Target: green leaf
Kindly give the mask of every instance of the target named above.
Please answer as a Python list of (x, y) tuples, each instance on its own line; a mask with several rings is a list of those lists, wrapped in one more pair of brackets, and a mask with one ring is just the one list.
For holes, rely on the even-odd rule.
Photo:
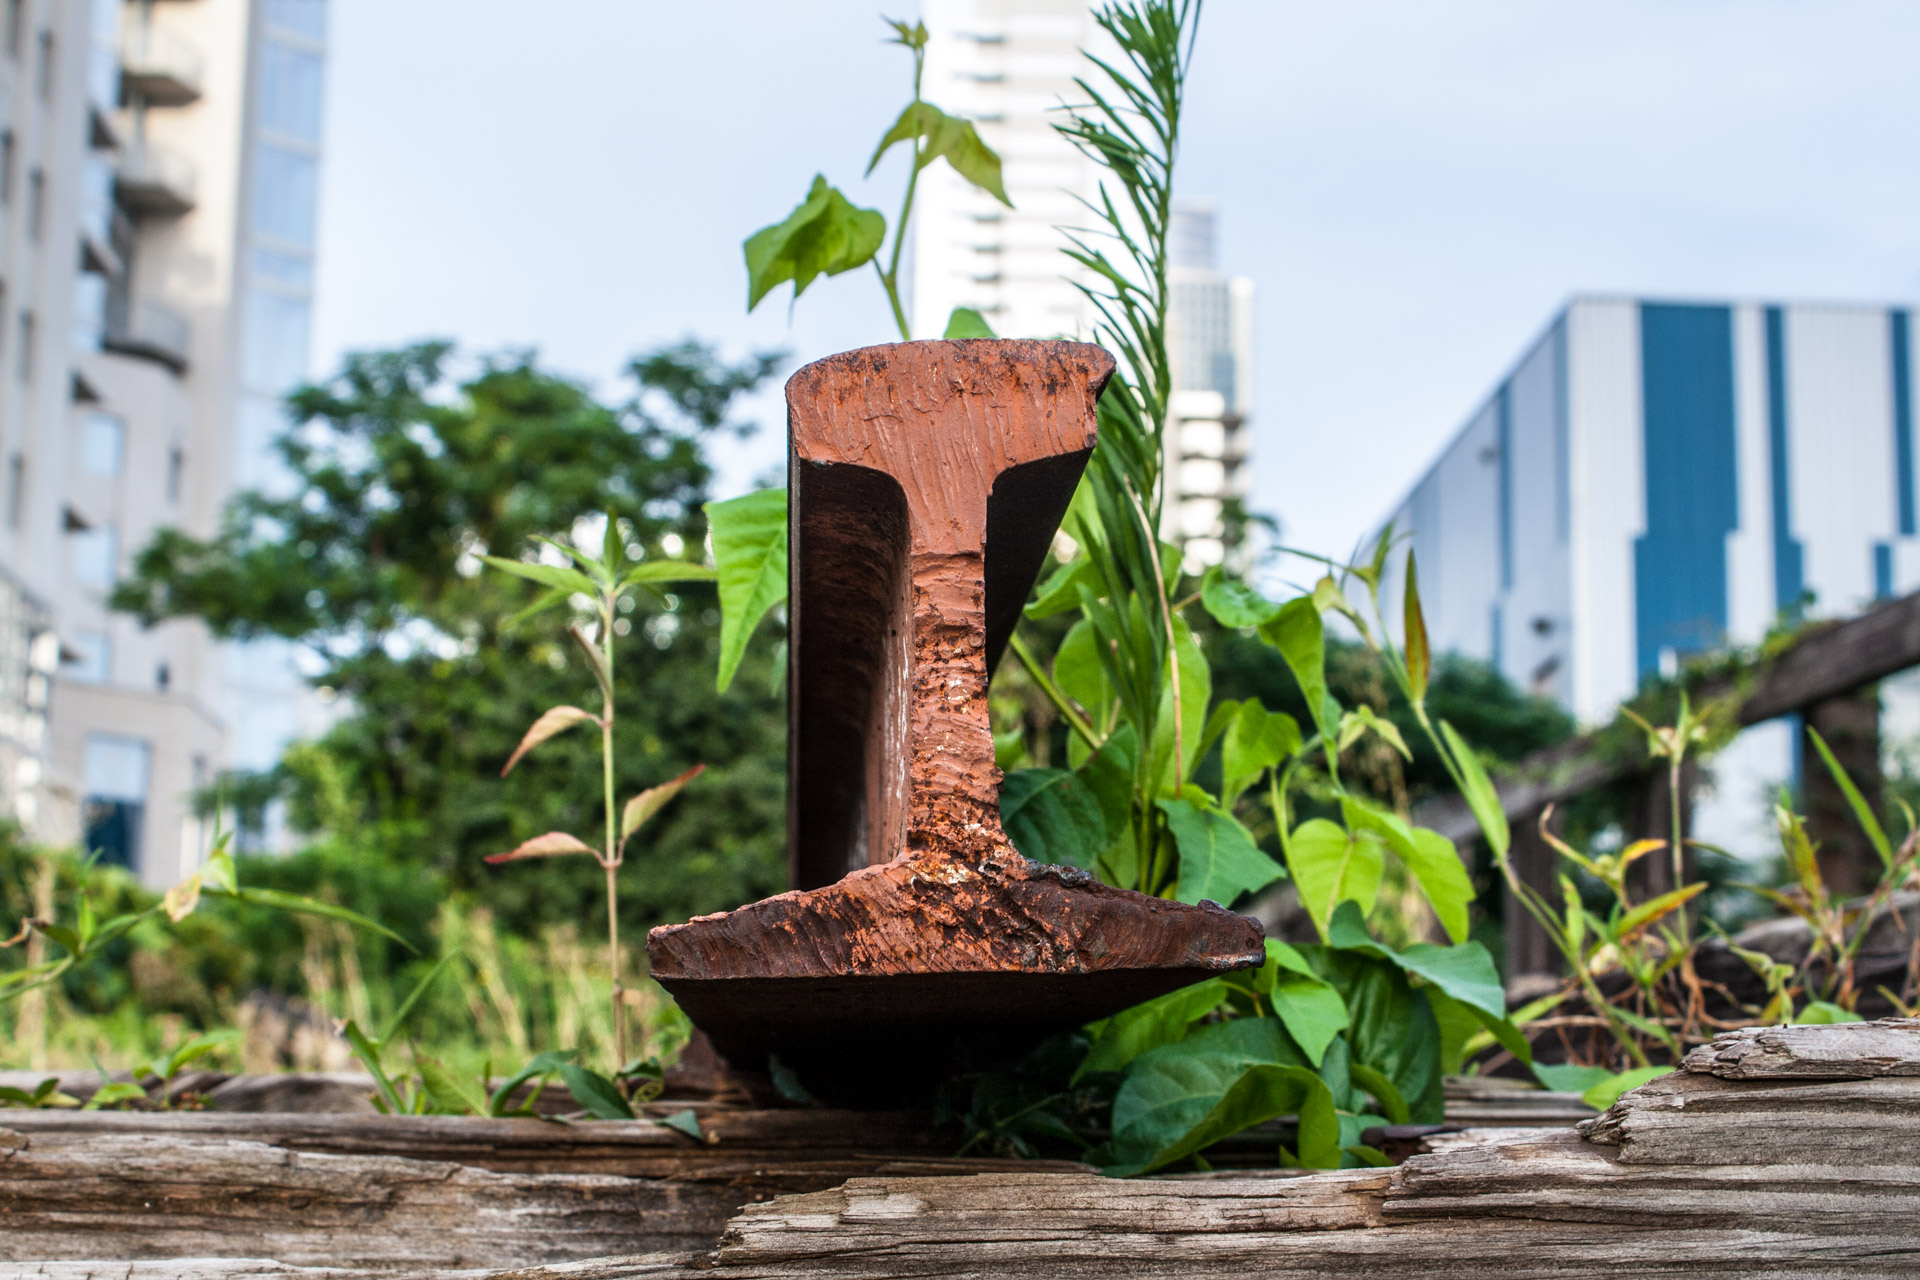
[(99, 1110), (125, 1101), (144, 1101), (147, 1097), (146, 1090), (137, 1084), (129, 1082), (106, 1083), (92, 1094), (83, 1107), (84, 1110)]
[(358, 1025), (356, 1021), (349, 1019), (343, 1024), (342, 1033), (353, 1053), (374, 1080), (378, 1096), (374, 1104), (385, 1114), (394, 1115), (403, 1114), (405, 1109), (390, 1079), (384, 1071), (381, 1061), (381, 1045), (374, 1042)]
[(1000, 794), (1000, 810), (1003, 828), (1014, 845), (1024, 856), (1045, 864), (1089, 868), (1120, 833), (1110, 829), (1100, 798), (1089, 788), (1080, 773), (1056, 768), (1029, 768), (1006, 774)]
[(1267, 999), (1290, 1036), (1316, 1068), (1321, 1066), (1327, 1049), (1351, 1023), (1342, 996), (1320, 976), (1297, 950), (1280, 940), (1269, 939), (1265, 941), (1266, 961), (1252, 978), (1256, 991)]
[(1238, 712), (1226, 726), (1222, 741), (1222, 768), (1221, 807), (1231, 809), (1235, 800), (1267, 770), (1289, 758), (1301, 748), (1302, 738), (1297, 722), (1285, 712), (1268, 712), (1257, 699), (1249, 697), (1240, 707)]
[(1407, 557), (1403, 612), (1405, 666), (1413, 699), (1417, 701), (1425, 697), (1432, 666), (1429, 640), (1417, 585), (1417, 570), (1414, 555), (1410, 549)]
[(597, 596), (599, 588), (589, 576), (574, 569), (488, 555), (481, 558), (485, 563), (508, 573), (569, 594), (580, 594), (592, 597)]
[(1159, 801), (1179, 850), (1179, 869), (1175, 897), (1186, 904), (1209, 900), (1229, 907), (1246, 894), (1257, 891), (1284, 877), (1284, 869), (1260, 851), (1247, 831), (1233, 816), (1210, 807), (1197, 807), (1186, 798)]
[(1232, 629), (1259, 627), (1274, 619), (1281, 608), (1241, 581), (1227, 577), (1219, 565), (1207, 569), (1201, 582), (1201, 601), (1204, 608), (1220, 625)]
[(1827, 1001), (1813, 1001), (1800, 1010), (1792, 1019), (1793, 1023), (1803, 1025), (1824, 1025), (1841, 1023), (1858, 1022), (1863, 1020), (1859, 1015)]
[(967, 307), (954, 307), (942, 337), (949, 340), (982, 339), (993, 339), (997, 336), (983, 315), (977, 310)]
[(707, 1142), (707, 1135), (701, 1126), (695, 1112), (689, 1108), (656, 1120), (657, 1123), (702, 1143)]
[(1624, 915), (1612, 929), (1614, 941), (1628, 940), (1668, 914), (1683, 907), (1685, 903), (1705, 890), (1707, 886), (1704, 882), (1695, 882), (1640, 904)]
[(899, 142), (924, 138), (915, 167), (922, 168), (943, 157), (969, 183), (993, 196), (1008, 207), (1012, 207), (1003, 185), (1000, 158), (980, 139), (973, 123), (949, 115), (930, 103), (922, 101), (909, 104), (879, 143), (867, 170), (869, 176), (886, 152)]
[(1559, 1092), (1584, 1094), (1588, 1090), (1614, 1078), (1614, 1073), (1603, 1067), (1572, 1064), (1536, 1064), (1532, 1066), (1533, 1074), (1547, 1089)]
[(1190, 777), (1204, 744), (1212, 686), (1209, 664), (1185, 620), (1176, 615), (1173, 620), (1174, 649), (1179, 675), (1181, 746), (1183, 758), (1176, 779), (1173, 769), (1174, 681), (1163, 679), (1162, 695), (1153, 738), (1153, 758), (1165, 762), (1157, 774), (1162, 791), (1173, 792)]
[(646, 561), (631, 567), (619, 580), (619, 585), (651, 585), (676, 582), (695, 582), (716, 581), (719, 573), (715, 568), (685, 560), (663, 559)]
[(518, 1089), (529, 1081), (539, 1077), (554, 1074), (576, 1054), (575, 1050), (544, 1051), (537, 1055), (494, 1090), (488, 1100), (485, 1114), (496, 1117), (510, 1114), (505, 1108)]
[(1344, 796), (1341, 801), (1343, 816), (1350, 830), (1368, 830), (1381, 837), (1419, 882), (1448, 936), (1458, 943), (1466, 940), (1469, 929), (1469, 905), (1475, 897), (1469, 874), (1451, 841), (1431, 830), (1412, 827), (1397, 815), (1357, 796)]
[(1299, 1115), (1299, 1161), (1309, 1167), (1339, 1167), (1338, 1128), (1332, 1096), (1324, 1081), (1301, 1061), (1275, 1019), (1240, 1019), (1208, 1026), (1181, 1041), (1147, 1052), (1134, 1061), (1114, 1102), (1111, 1176), (1130, 1176), (1159, 1168), (1198, 1152), (1235, 1132), (1290, 1113)]
[(394, 931), (362, 915), (340, 906), (270, 888), (248, 888), (232, 890), (203, 888), (203, 893), (227, 897), (247, 904), (341, 921), (354, 927), (378, 933), (404, 946), (407, 950), (417, 952), (412, 943)]
[(1258, 627), (1261, 638), (1279, 650), (1296, 680), (1319, 732), (1329, 745), (1334, 741), (1336, 723), (1328, 718), (1327, 705), (1331, 699), (1326, 681), (1324, 631), (1319, 611), (1312, 596), (1302, 596), (1283, 604), (1273, 618)]
[(1297, 826), (1287, 841), (1283, 852), (1303, 906), (1324, 938), (1336, 906), (1344, 901), (1356, 902), (1362, 914), (1372, 911), (1384, 867), (1384, 853), (1379, 841), (1352, 833), (1329, 820), (1313, 818)]
[(501, 770), (501, 775), (505, 777), (525, 754), (541, 743), (584, 721), (600, 722), (597, 716), (580, 708), (568, 704), (551, 708), (540, 715), (526, 732)]
[(1887, 868), (1891, 869), (1894, 855), (1892, 845), (1873, 810), (1844, 768), (1833, 754), (1824, 738), (1818, 731), (1809, 726), (1807, 731), (1831, 776), (1846, 798), (1858, 822)]
[(722, 617), (721, 646), (716, 688), (723, 692), (730, 684), (750, 638), (768, 611), (786, 600), (788, 585), (788, 518), (786, 489), (767, 489), (723, 502), (709, 502), (705, 508), (711, 531)]
[(1091, 1073), (1119, 1071), (1145, 1052), (1184, 1039), (1192, 1023), (1212, 1012), (1226, 1000), (1230, 990), (1225, 982), (1216, 978), (1197, 983), (1135, 1006), (1093, 1025), (1093, 1040), (1087, 1055), (1075, 1072), (1075, 1081)]
[(635, 831), (654, 816), (683, 789), (706, 769), (703, 763), (695, 765), (669, 781), (647, 789), (630, 799), (623, 809), (620, 838), (623, 842)]
[(1443, 720), (1439, 727), (1448, 750), (1461, 774), (1464, 798), (1475, 817), (1490, 848), (1497, 858), (1505, 859), (1510, 845), (1510, 829), (1498, 794), (1477, 756), (1451, 724)]
[(1388, 1122), (1394, 1124), (1412, 1124), (1410, 1109), (1393, 1082), (1376, 1069), (1355, 1061), (1348, 1066), (1353, 1083), (1375, 1099)]
[(1468, 941), (1445, 947), (1419, 942), (1398, 953), (1373, 940), (1367, 932), (1363, 915), (1355, 904), (1345, 901), (1336, 907), (1328, 931), (1329, 946), (1380, 958), (1429, 983), (1473, 1012), (1495, 1039), (1524, 1062), (1531, 1063), (1531, 1050), (1525, 1038), (1506, 1016), (1506, 997), (1491, 955), (1480, 943)]
[(393, 1040), (431, 986), (458, 956), (451, 952), (442, 957), (415, 986), (391, 1017), (383, 1033), (375, 1044), (376, 1049), (382, 1049)]
[(191, 1039), (163, 1059), (156, 1060), (149, 1068), (150, 1073), (169, 1081), (187, 1066), (214, 1051), (238, 1040), (240, 1033), (235, 1029), (229, 1028), (224, 1030), (208, 1033)]
[(1079, 588), (1083, 583), (1090, 589), (1097, 589), (1098, 579), (1092, 557), (1081, 555), (1055, 569), (1039, 587), (1035, 599), (1025, 606), (1024, 613), (1027, 618), (1037, 620), (1064, 612), (1080, 606)]
[(1104, 729), (1111, 719), (1114, 695), (1100, 658), (1097, 635), (1092, 620), (1082, 617), (1069, 631), (1056, 652), (1052, 672), (1055, 681), (1061, 690), (1085, 710), (1097, 729)]
[[(1326, 947), (1305, 948), (1323, 977), (1340, 993), (1351, 1021), (1344, 1038), (1352, 1062), (1372, 1067), (1392, 1082), (1416, 1123), (1435, 1123), (1443, 1118), (1444, 1106), (1441, 1032), (1431, 1005), (1412, 986), (1406, 973), (1392, 963), (1372, 956)], [(1337, 1046), (1329, 1050), (1328, 1063), (1340, 1052)]]
[(414, 1055), (416, 1071), (435, 1113), (451, 1115), (488, 1115), (488, 1108), (485, 1100), (468, 1091), (439, 1060), (415, 1050)]
[(1624, 1072), (1592, 1085), (1582, 1092), (1582, 1101), (1597, 1110), (1603, 1111), (1610, 1107), (1623, 1094), (1629, 1090), (1670, 1073), (1675, 1069), (1671, 1066), (1650, 1066)]
[(758, 230), (745, 241), (743, 247), (749, 278), (749, 312), (771, 290), (784, 282), (792, 281), (796, 300), (817, 277), (837, 275), (867, 264), (880, 249), (886, 233), (886, 219), (879, 212), (855, 206), (817, 174), (806, 198), (781, 222)]
[(604, 1120), (631, 1119), (635, 1118), (629, 1106), (614, 1084), (603, 1076), (572, 1063), (563, 1063), (557, 1069), (570, 1093), (582, 1107), (596, 1117)]

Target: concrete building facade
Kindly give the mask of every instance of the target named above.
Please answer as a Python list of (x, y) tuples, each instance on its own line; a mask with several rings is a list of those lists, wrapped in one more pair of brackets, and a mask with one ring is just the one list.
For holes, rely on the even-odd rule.
[[(171, 884), (196, 867), (206, 843), (189, 798), (230, 763), (271, 763), (303, 694), (283, 651), (241, 651), (214, 643), (197, 624), (177, 621), (148, 631), (106, 609), (106, 595), (140, 548), (163, 526), (208, 536), (234, 487), (272, 482), (269, 442), (281, 427), (276, 398), (306, 374), (324, 59), (324, 0), (11, 0), (57, 64), (44, 102), (5, 92), (21, 154), (27, 207), (6, 220), (10, 255), (2, 261), (15, 356), (0, 420), (9, 473), (25, 496), (0, 539), (0, 566), (31, 604), (22, 704), (0, 716), (39, 717), (40, 739), (6, 778), (5, 806), (39, 839), (81, 843), (156, 885)], [(0, 639), (0, 659), (23, 646)]]
[[(1912, 321), (1906, 308), (1855, 304), (1690, 303), (1581, 297), (1559, 312), (1391, 515), (1412, 540), (1433, 647), (1489, 660), (1517, 685), (1558, 701), (1586, 725), (1602, 722), (1651, 675), (1675, 670), (1680, 659), (1723, 643), (1754, 644), (1785, 611), (1844, 617), (1877, 599), (1920, 589), (1920, 534), (1916, 533)], [(1698, 825), (1730, 847), (1760, 850), (1764, 796), (1794, 775), (1792, 727), (1777, 723), (1751, 729), (1719, 759), (1717, 789), (1704, 801)], [(1384, 598), (1401, 598), (1397, 580)]]

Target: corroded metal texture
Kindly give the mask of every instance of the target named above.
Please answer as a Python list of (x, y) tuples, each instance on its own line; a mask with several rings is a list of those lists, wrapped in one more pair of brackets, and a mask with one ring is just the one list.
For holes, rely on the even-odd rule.
[(1066, 342), (933, 341), (861, 349), (810, 364), (789, 380), (792, 697), (790, 731), (790, 855), (795, 891), (732, 911), (654, 930), (648, 942), (652, 971), (726, 1056), (754, 1066), (770, 1051), (849, 1099), (891, 1100), (955, 1065), (959, 1045), (982, 1051), (1098, 1017), (1217, 972), (1257, 965), (1265, 954), (1258, 924), (1209, 904), (1190, 907), (1100, 885), (1081, 872), (1037, 866), (1017, 854), (1000, 826), (987, 686), (1095, 442), (1094, 405), (1114, 363), (1099, 347)]

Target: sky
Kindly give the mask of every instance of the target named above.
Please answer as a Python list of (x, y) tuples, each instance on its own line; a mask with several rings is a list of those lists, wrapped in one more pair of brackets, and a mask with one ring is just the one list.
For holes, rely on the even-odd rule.
[[(1221, 266), (1258, 286), (1250, 505), (1281, 520), (1288, 543), (1337, 554), (1378, 523), (1569, 297), (1589, 293), (1674, 297), (1913, 301), (1920, 295), (1920, 5), (1892, 0), (1206, 0), (1176, 189), (1218, 207)], [(332, 0), (314, 370), (325, 372), (347, 351), (444, 336), (475, 352), (535, 348), (546, 365), (611, 389), (628, 356), (692, 333), (732, 353), (782, 348), (798, 363), (893, 336), (882, 295), (868, 272), (818, 283), (789, 311), (783, 293), (747, 316), (740, 239), (790, 210), (818, 170), (861, 202), (892, 208), (894, 175), (859, 181), (868, 153), (905, 98), (903, 54), (888, 46), (870, 0), (542, 0)], [(715, 446), (723, 497), (764, 480), (784, 457), (781, 413), (772, 394), (758, 399), (759, 437)]]

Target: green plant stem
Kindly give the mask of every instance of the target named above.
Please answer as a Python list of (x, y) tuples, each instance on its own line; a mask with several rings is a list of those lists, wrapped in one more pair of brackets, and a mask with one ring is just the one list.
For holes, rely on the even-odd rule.
[(613, 667), (615, 603), (612, 595), (605, 595), (601, 607), (602, 642), (606, 678), (603, 690), (602, 745), (606, 844), (602, 863), (606, 876), (608, 941), (608, 966), (611, 985), (615, 1047), (615, 1071), (627, 1060), (626, 1021), (619, 958), (617, 889), (618, 850), (613, 735), (615, 717)]
[(1016, 632), (1010, 635), (1008, 644), (1030, 677), (1041, 690), (1073, 731), (1093, 750), (1099, 750), (1104, 741), (1087, 721), (1072, 705), (1064, 693), (1046, 673), (1022, 638)]
[[(915, 135), (910, 169), (900, 212), (894, 228), (894, 241), (887, 268), (881, 269), (876, 258), (875, 266), (903, 341), (912, 341), (911, 329), (901, 301), (898, 285), (898, 276), (905, 238), (917, 187), (917, 177), (923, 165), (923, 138)], [(914, 48), (914, 80), (912, 106), (922, 102), (922, 83), (924, 63), (924, 49)]]

